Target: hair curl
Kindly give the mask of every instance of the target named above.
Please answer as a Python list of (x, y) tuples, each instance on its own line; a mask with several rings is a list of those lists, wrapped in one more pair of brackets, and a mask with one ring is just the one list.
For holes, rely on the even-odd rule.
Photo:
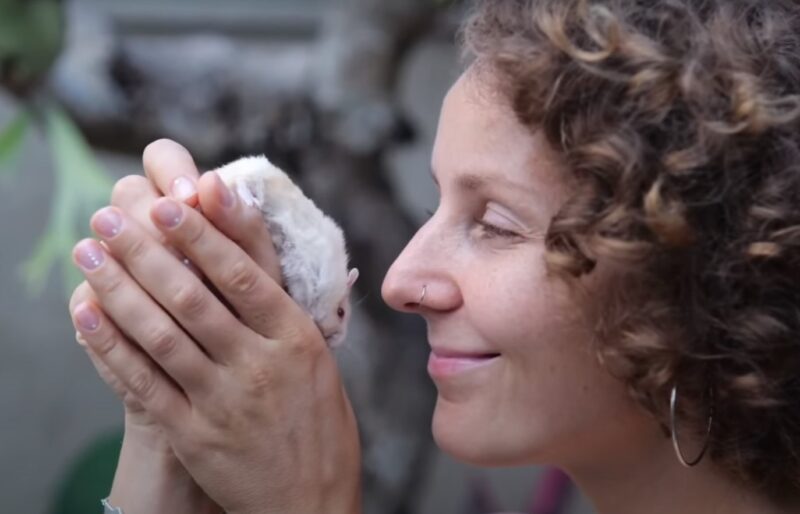
[(565, 277), (579, 277), (593, 270), (600, 256), (626, 264), (623, 285), (612, 290), (599, 327), (599, 360), (628, 385), (631, 394), (666, 427), (669, 390), (679, 384), (682, 425), (704, 434), (711, 401), (715, 412), (709, 450), (711, 458), (734, 477), (779, 501), (800, 496), (800, 3), (786, 0), (485, 0), (478, 3), (462, 29), (464, 48), (476, 65), (489, 68), (519, 120), (532, 130), (542, 130), (575, 178), (575, 194), (552, 220), (546, 239), (548, 268)]

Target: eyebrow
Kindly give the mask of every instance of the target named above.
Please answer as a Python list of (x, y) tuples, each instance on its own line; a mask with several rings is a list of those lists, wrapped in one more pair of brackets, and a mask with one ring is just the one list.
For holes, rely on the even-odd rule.
[[(514, 181), (508, 179), (504, 177), (495, 177), (491, 179), (486, 178), (474, 173), (462, 173), (457, 176), (456, 181), (456, 185), (463, 190), (473, 192), (479, 191), (490, 185), (489, 182), (499, 182), (505, 187), (517, 190), (529, 192), (533, 192), (531, 188)], [(436, 186), (440, 187), (439, 183), (435, 175), (433, 168), (429, 168), (431, 177)]]

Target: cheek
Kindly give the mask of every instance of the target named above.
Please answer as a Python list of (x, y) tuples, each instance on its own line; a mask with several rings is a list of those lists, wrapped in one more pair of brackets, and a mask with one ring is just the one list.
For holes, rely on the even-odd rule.
[(488, 347), (502, 354), (499, 366), (477, 383), (466, 385), (457, 391), (441, 390), (434, 417), (434, 436), (441, 447), (458, 458), (480, 465), (503, 465), (565, 463), (591, 455), (630, 439), (634, 434), (624, 427), (635, 427), (640, 415), (627, 397), (624, 386), (618, 382), (598, 363), (593, 350), (593, 325), (569, 294), (566, 285), (557, 278), (548, 278), (539, 251), (520, 255), (498, 254), (493, 261), (485, 260), (481, 273), (462, 274), (461, 288), (467, 313), (466, 321), (476, 337)]
[(547, 278), (541, 252), (538, 248), (508, 258), (492, 267), (487, 267), (490, 271), (476, 278), (467, 293), (465, 303), (471, 306), (471, 315), (483, 337), (490, 343), (497, 346), (498, 351), (527, 351), (530, 347), (543, 344), (552, 339), (562, 339), (564, 328), (575, 327), (579, 322), (576, 309), (572, 308), (564, 287), (557, 279)]
[(601, 367), (593, 354), (591, 325), (567, 293), (566, 286), (558, 279), (546, 277), (544, 266), (532, 266), (536, 256), (527, 255), (513, 266), (500, 267), (504, 272), (487, 274), (482, 285), (475, 284), (471, 317), (482, 339), (494, 349), (503, 354), (503, 368), (491, 385), (475, 398), (495, 414), (486, 418), (506, 421), (494, 427), (496, 433), (503, 433), (511, 453), (524, 454), (529, 451), (536, 455), (545, 449), (565, 451), (560, 443), (575, 444), (587, 426), (595, 426), (604, 419), (611, 398), (623, 397), (622, 389)]

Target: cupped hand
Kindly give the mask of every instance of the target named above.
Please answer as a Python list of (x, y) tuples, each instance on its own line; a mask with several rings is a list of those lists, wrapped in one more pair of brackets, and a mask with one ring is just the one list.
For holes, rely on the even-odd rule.
[[(153, 237), (165, 243), (165, 248), (198, 275), (197, 269), (176, 249), (167, 243), (165, 238), (152, 222), (149, 213), (155, 201), (162, 196), (168, 196), (192, 206), (197, 206), (199, 202), (197, 183), (200, 174), (189, 152), (183, 146), (164, 138), (148, 145), (143, 154), (144, 175), (128, 175), (117, 181), (112, 189), (111, 204), (125, 212)], [(270, 240), (269, 233), (257, 210), (247, 208), (225, 209), (219, 204), (220, 190), (204, 188), (203, 192), (206, 215), (213, 224), (243, 248), (259, 266), (277, 280), (281, 280), (279, 264), (273, 246), (264, 242)], [(101, 378), (124, 403), (126, 415), (126, 427), (130, 429), (149, 429), (152, 424), (152, 419), (139, 402), (96, 355), (78, 331), (75, 336), (86, 352)], [(74, 291), (70, 299), (69, 308), (72, 313), (80, 303), (98, 304), (97, 296), (85, 280)]]
[(75, 324), (98, 359), (163, 430), (173, 450), (200, 486), (229, 514), (288, 512), (358, 512), (360, 508), (360, 452), (356, 423), (333, 358), (315, 324), (244, 249), (208, 220), (243, 207), (212, 172), (198, 179), (199, 203), (203, 213), (166, 197), (156, 200), (150, 216), (166, 243), (188, 258), (226, 301), (219, 299), (145, 226), (124, 210), (113, 206), (97, 212), (91, 224), (103, 243), (87, 239), (76, 246), (75, 257), (97, 299), (78, 303), (73, 312)]
[[(111, 493), (112, 500), (120, 502), (127, 507), (126, 512), (148, 512), (166, 510), (171, 512), (220, 513), (219, 509), (196, 484), (180, 462), (161, 428), (119, 379), (97, 355), (78, 331), (77, 337), (101, 377), (122, 400), (125, 407), (125, 430), (120, 457)], [(130, 175), (119, 180), (112, 190), (111, 203), (136, 221), (145, 231), (164, 244), (165, 249), (199, 276), (199, 272), (179, 251), (169, 244), (150, 219), (150, 209), (157, 199), (166, 195), (196, 207), (199, 202), (197, 187), (199, 173), (188, 151), (170, 140), (159, 140), (148, 146), (143, 155), (145, 175)], [(230, 238), (236, 241), (253, 259), (263, 269), (280, 281), (280, 268), (265, 225), (257, 209), (242, 208), (224, 209), (219, 204), (220, 189), (206, 187), (202, 192), (207, 218)], [(70, 302), (70, 311), (77, 314), (85, 313), (83, 305), (99, 306), (98, 297), (86, 281), (75, 289)]]

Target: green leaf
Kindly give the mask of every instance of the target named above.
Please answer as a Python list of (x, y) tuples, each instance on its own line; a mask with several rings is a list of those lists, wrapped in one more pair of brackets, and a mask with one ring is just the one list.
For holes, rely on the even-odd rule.
[(60, 264), (63, 286), (68, 294), (82, 279), (72, 262), (72, 249), (80, 237), (88, 234), (88, 213), (92, 212), (108, 202), (113, 182), (98, 165), (86, 140), (71, 119), (59, 107), (49, 107), (45, 113), (45, 126), (55, 172), (55, 190), (48, 225), (35, 250), (21, 270), (30, 295), (41, 292), (49, 272), (55, 264)]
[(0, 174), (12, 170), (28, 129), (29, 125), (29, 117), (26, 111), (22, 110), (0, 133)]
[(62, 5), (58, 0), (32, 0), (20, 1), (0, 0), (0, 62), (14, 64), (1, 71), (11, 75), (5, 78), (17, 84), (33, 82), (45, 74), (59, 53), (63, 43), (64, 29)]
[(60, 473), (60, 481), (56, 483), (55, 495), (47, 512), (51, 514), (75, 514), (98, 513), (102, 510), (100, 506), (100, 499), (107, 496), (112, 486), (112, 482), (119, 457), (124, 430), (120, 427), (101, 434), (93, 439)]

